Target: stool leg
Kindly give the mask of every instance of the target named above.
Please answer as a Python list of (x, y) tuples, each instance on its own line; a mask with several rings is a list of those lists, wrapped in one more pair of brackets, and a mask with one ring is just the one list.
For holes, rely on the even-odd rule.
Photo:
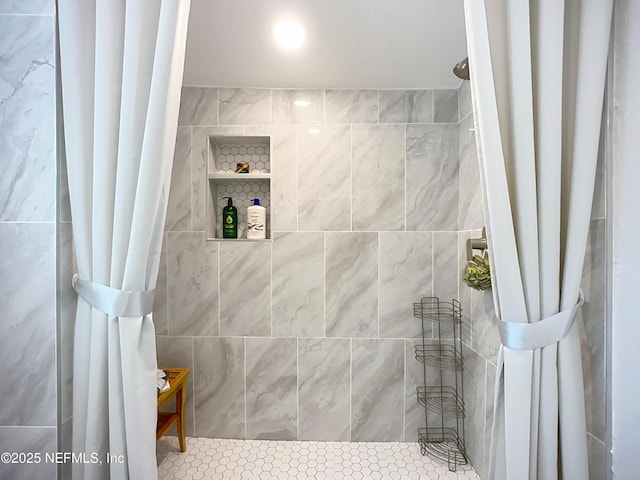
[(176, 395), (176, 407), (178, 415), (177, 430), (178, 435), (179, 439), (180, 449), (182, 452), (186, 452), (185, 421), (184, 416), (186, 401), (186, 395), (185, 393), (186, 385), (183, 385), (178, 391)]

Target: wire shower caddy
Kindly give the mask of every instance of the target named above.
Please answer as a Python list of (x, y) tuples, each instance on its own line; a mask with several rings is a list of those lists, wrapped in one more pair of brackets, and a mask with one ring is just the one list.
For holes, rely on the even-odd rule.
[[(417, 401), (424, 409), (424, 427), (418, 429), (418, 438), (422, 455), (428, 454), (448, 464), (449, 471), (455, 471), (458, 465), (463, 465), (468, 463), (464, 439), (464, 422), (465, 412), (464, 405), (462, 339), (462, 312), (460, 302), (454, 298), (449, 302), (443, 302), (437, 297), (423, 297), (419, 302), (413, 304), (414, 316), (421, 321), (422, 333), (422, 343), (415, 346), (415, 357), (423, 368), (423, 385), (417, 387)], [(429, 333), (433, 331), (433, 340)]]

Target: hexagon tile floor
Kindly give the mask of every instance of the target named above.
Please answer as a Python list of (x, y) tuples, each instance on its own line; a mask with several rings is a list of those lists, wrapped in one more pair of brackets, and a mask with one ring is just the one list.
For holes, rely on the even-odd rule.
[(298, 441), (236, 440), (200, 438), (187, 438), (187, 452), (179, 452), (177, 437), (164, 437), (157, 444), (158, 480), (188, 479), (193, 480), (233, 480), (237, 479), (266, 480), (374, 480), (480, 480), (469, 465), (459, 466), (456, 472), (450, 472), (445, 464), (421, 455), (417, 443), (324, 442)]

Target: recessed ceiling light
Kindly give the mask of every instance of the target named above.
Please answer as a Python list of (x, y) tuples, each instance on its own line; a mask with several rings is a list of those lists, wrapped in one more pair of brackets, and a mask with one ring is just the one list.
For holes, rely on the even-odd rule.
[(320, 133), (320, 129), (316, 128), (310, 128), (308, 131), (309, 134), (316, 135)]
[(311, 103), (310, 101), (306, 100), (294, 100), (293, 103), (295, 106), (302, 107), (306, 107), (310, 105)]
[(298, 20), (290, 19), (283, 19), (277, 22), (276, 23), (273, 28), (273, 34), (276, 41), (283, 48), (290, 50), (298, 48), (302, 45), (305, 39), (306, 35), (304, 27)]

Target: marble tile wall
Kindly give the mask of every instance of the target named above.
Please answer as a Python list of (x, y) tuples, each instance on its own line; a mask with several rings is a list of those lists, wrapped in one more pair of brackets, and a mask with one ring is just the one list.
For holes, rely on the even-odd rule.
[[(192, 368), (186, 432), (209, 437), (359, 441), (416, 439), (421, 420), (415, 400), (416, 377), (413, 352), (420, 325), (412, 316), (412, 302), (433, 294), (457, 297), (458, 243), (458, 98), (456, 90), (287, 90), (184, 87), (154, 318), (158, 335), (158, 356), (161, 363)], [(258, 243), (206, 241), (207, 210), (206, 173), (210, 134), (271, 135), (272, 241)], [(422, 184), (432, 189), (424, 193)]]
[[(0, 302), (3, 306), (1, 362), (4, 381), (0, 393), (3, 400), (0, 406), (0, 452), (55, 453), (58, 443), (58, 401), (64, 405), (63, 414), (68, 414), (69, 397), (68, 378), (58, 379), (57, 361), (63, 361), (56, 354), (57, 314), (57, 288), (59, 272), (56, 263), (57, 249), (70, 250), (69, 232), (60, 227), (58, 209), (63, 210), (58, 199), (56, 144), (54, 28), (53, 0), (40, 0), (31, 2), (0, 2), (0, 56), (3, 60), (0, 75), (0, 160), (3, 172), (0, 180), (0, 250), (4, 257), (0, 265)], [(45, 462), (37, 464), (0, 464), (0, 478), (24, 479), (57, 477), (56, 464)]]

